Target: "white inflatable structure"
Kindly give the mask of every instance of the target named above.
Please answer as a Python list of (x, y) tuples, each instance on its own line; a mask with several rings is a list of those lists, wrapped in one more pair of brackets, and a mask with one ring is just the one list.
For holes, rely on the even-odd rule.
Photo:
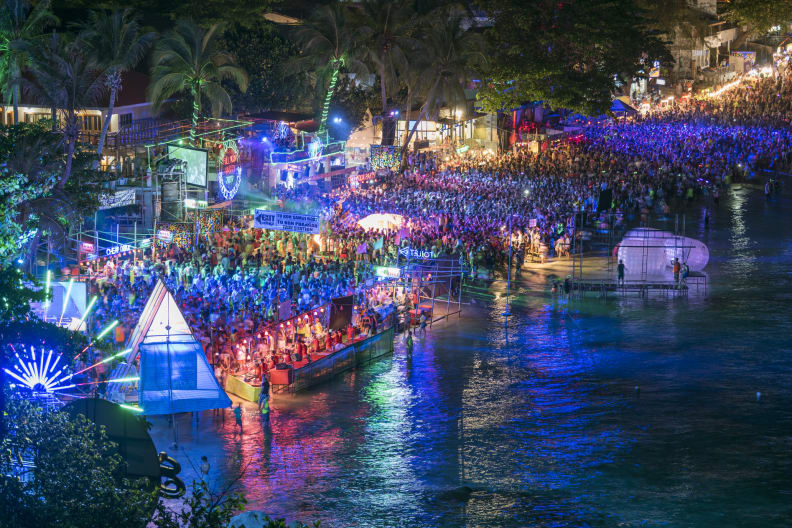
[(668, 275), (668, 268), (672, 267), (674, 258), (679, 258), (680, 262), (687, 263), (691, 271), (702, 271), (708, 262), (709, 254), (707, 246), (698, 240), (687, 237), (676, 236), (669, 232), (648, 228), (639, 228), (630, 230), (626, 233), (618, 248), (618, 259), (625, 264), (625, 277), (632, 277), (641, 276), (645, 261), (646, 277)]
[(674, 258), (678, 258), (680, 262), (686, 262), (691, 271), (702, 271), (707, 265), (709, 258), (709, 254), (708, 247), (701, 241), (687, 237), (676, 236), (665, 240), (666, 248), (666, 257), (669, 262), (673, 263)]
[(662, 231), (646, 228), (639, 228), (628, 231), (619, 245), (618, 252), (618, 260), (624, 263), (626, 277), (632, 277), (641, 276), (645, 261), (646, 276), (654, 276), (665, 275), (667, 265), (666, 260), (665, 239), (674, 235)]

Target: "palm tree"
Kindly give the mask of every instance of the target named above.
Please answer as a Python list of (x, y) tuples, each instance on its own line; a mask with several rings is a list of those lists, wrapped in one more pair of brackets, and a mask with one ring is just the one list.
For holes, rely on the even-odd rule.
[(104, 69), (104, 81), (110, 92), (108, 110), (105, 117), (97, 148), (97, 153), (100, 160), (117, 96), (122, 87), (122, 74), (134, 68), (143, 57), (157, 36), (152, 32), (142, 33), (138, 20), (131, 9), (116, 9), (111, 12), (101, 11), (91, 11), (87, 22), (81, 25), (80, 38), (87, 46), (93, 60)]
[(360, 4), (360, 17), (358, 24), (362, 33), (367, 36), (363, 46), (369, 62), (378, 73), (380, 80), (380, 91), (382, 107), (383, 129), (382, 144), (393, 144), (395, 121), (388, 115), (388, 92), (393, 92), (398, 86), (398, 66), (406, 61), (405, 50), (416, 46), (416, 41), (410, 35), (419, 20), (410, 3), (403, 0), (366, 0)]
[(47, 25), (57, 23), (58, 20), (50, 10), (50, 0), (43, 0), (31, 9), (30, 3), (26, 0), (4, 0), (4, 4), (0, 10), (0, 80), (3, 95), (6, 101), (11, 100), (13, 104), (14, 125), (19, 122), (19, 114), (18, 110), (20, 99), (22, 80), (22, 73), (31, 63), (31, 54), (41, 39), (43, 30)]
[(58, 188), (63, 189), (71, 174), (72, 162), (82, 123), (80, 112), (97, 104), (105, 92), (103, 71), (81, 51), (79, 41), (70, 43), (61, 43), (57, 46), (47, 47), (48, 51), (42, 60), (37, 60), (30, 68), (35, 81), (27, 85), (31, 93), (40, 100), (44, 101), (63, 112), (63, 135), (66, 142), (66, 159), (64, 172), (58, 183)]
[(475, 68), (486, 64), (485, 43), (481, 34), (467, 29), (463, 13), (453, 9), (450, 13), (437, 15), (432, 18), (435, 22), (432, 28), (424, 32), (425, 37), (423, 43), (431, 79), (420, 114), (409, 133), (402, 148), (403, 154), (420, 123), (430, 112), (438, 110), (442, 105), (451, 106), (466, 102), (464, 85), (470, 78)]
[(292, 71), (296, 72), (308, 70), (317, 72), (317, 78), (330, 82), (324, 96), (319, 131), (326, 131), (328, 112), (339, 74), (342, 68), (359, 76), (369, 74), (366, 65), (354, 55), (361, 36), (361, 30), (350, 26), (347, 19), (345, 8), (338, 4), (324, 5), (314, 11), (311, 17), (295, 31), (295, 36), (302, 48), (302, 56), (290, 64)]
[(224, 111), (230, 112), (232, 105), (230, 96), (222, 85), (222, 80), (230, 80), (236, 83), (242, 92), (246, 92), (248, 80), (246, 72), (237, 65), (229, 52), (221, 49), (219, 45), (219, 26), (216, 24), (205, 30), (189, 20), (180, 20), (174, 29), (163, 37), (155, 46), (153, 58), (152, 81), (148, 90), (148, 96), (156, 109), (160, 108), (166, 99), (178, 93), (189, 92), (192, 99), (192, 123), (190, 131), (190, 140), (194, 145), (197, 122), (202, 108), (202, 98), (208, 99), (213, 115), (218, 116)]

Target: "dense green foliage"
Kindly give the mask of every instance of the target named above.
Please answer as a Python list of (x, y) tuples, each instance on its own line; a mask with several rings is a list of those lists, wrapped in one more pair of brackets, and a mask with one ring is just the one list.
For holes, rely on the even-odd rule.
[(588, 114), (601, 113), (608, 109), (618, 82), (628, 82), (642, 70), (646, 61), (670, 59), (661, 41), (651, 33), (648, 22), (633, 0), (572, 0), (560, 2), (556, 0), (480, 0), (479, 4), (495, 22), (486, 33), (490, 45), (491, 67), (479, 97), (488, 110), (508, 109), (533, 100), (544, 100), (553, 107), (573, 109)]
[(238, 86), (232, 83), (223, 83), (231, 98), (234, 111), (242, 113), (253, 113), (268, 110), (282, 110), (297, 109), (310, 111), (312, 107), (312, 93), (308, 70), (293, 72), (288, 69), (289, 64), (297, 55), (298, 51), (293, 41), (285, 36), (274, 24), (265, 21), (252, 25), (235, 24), (227, 28), (220, 39), (220, 47), (229, 50), (233, 55), (238, 65), (248, 73), (249, 83), (246, 91), (240, 90)]
[(173, 30), (164, 35), (157, 43), (153, 52), (151, 75), (152, 79), (148, 89), (148, 96), (156, 110), (169, 98), (175, 95), (186, 95), (192, 102), (192, 117), (191, 140), (194, 135), (198, 120), (207, 106), (215, 117), (232, 110), (231, 98), (223, 84), (223, 80), (235, 83), (243, 93), (247, 89), (248, 77), (246, 72), (236, 64), (234, 57), (219, 45), (220, 27), (214, 24), (205, 30), (190, 20), (182, 20), (177, 23)]
[[(3, 491), (3, 498), (0, 502), (0, 526), (57, 526), (67, 528), (93, 528), (99, 525), (117, 528), (144, 528), (149, 518), (154, 495), (144, 487), (142, 482), (131, 482), (124, 478), (124, 463), (116, 448), (96, 426), (81, 415), (74, 419), (62, 412), (46, 412), (26, 401), (14, 399), (9, 403), (8, 410), (12, 431), (3, 439), (0, 454), (0, 487)], [(20, 459), (30, 459), (33, 468), (20, 468)], [(20, 479), (15, 476), (22, 469), (25, 478)]]
[(765, 32), (776, 26), (780, 26), (783, 31), (792, 20), (792, 0), (731, 0), (728, 5), (726, 16), (735, 23), (747, 26), (749, 32)]

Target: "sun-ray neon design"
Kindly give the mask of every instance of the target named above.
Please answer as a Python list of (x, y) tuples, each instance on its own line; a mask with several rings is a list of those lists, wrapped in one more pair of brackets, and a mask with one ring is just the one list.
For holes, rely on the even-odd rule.
[(45, 392), (50, 393), (77, 386), (71, 382), (73, 375), (69, 373), (65, 363), (58, 369), (61, 358), (61, 354), (54, 354), (51, 349), (46, 352), (42, 349), (37, 356), (35, 348), (30, 347), (30, 358), (22, 357), (15, 352), (16, 362), (11, 369), (4, 368), (5, 372), (23, 385), (36, 392)]

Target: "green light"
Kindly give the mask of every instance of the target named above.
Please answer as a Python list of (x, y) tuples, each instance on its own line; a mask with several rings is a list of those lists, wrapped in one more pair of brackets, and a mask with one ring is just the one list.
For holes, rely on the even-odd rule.
[(121, 356), (126, 354), (132, 350), (133, 349), (129, 348), (120, 352), (101, 361), (100, 363), (105, 363), (117, 358)]
[(45, 308), (45, 320), (46, 318), (46, 311), (47, 311), (50, 304), (49, 297), (50, 287), (51, 275), (51, 271), (47, 270), (46, 278), (45, 295), (46, 293)]
[(80, 321), (77, 327), (78, 331), (90, 311), (93, 307), (97, 299), (97, 296), (93, 296)]
[(133, 377), (120, 378), (109, 380), (108, 379), (108, 383), (118, 383), (122, 382), (139, 381), (139, 376), (135, 376)]
[(125, 409), (130, 410), (134, 412), (143, 412), (143, 409), (139, 408), (139, 407), (123, 404), (119, 404), (119, 406)]
[(119, 324), (119, 320), (115, 320), (99, 334), (96, 338), (96, 340), (99, 340), (103, 338), (108, 332), (114, 328)]
[(74, 281), (73, 277), (69, 283), (65, 299), (63, 303), (62, 310), (58, 323), (58, 327), (60, 325), (69, 301)]
[[(219, 123), (230, 123), (226, 126), (216, 129), (194, 134), (194, 138), (201, 138), (215, 134), (219, 134), (226, 131), (236, 129), (248, 127), (252, 125), (253, 121), (248, 121), (213, 118), (205, 121), (209, 121)], [(178, 144), (186, 138), (182, 137), (180, 138), (176, 138), (168, 141), (155, 143), (144, 145), (147, 149), (161, 145)]]
[(336, 60), (332, 63), (333, 70), (329, 87), (324, 100), (319, 130), (321, 132), (326, 131), (326, 123), (329, 111), (330, 104), (338, 78), (340, 69), (343, 64), (343, 58)]

